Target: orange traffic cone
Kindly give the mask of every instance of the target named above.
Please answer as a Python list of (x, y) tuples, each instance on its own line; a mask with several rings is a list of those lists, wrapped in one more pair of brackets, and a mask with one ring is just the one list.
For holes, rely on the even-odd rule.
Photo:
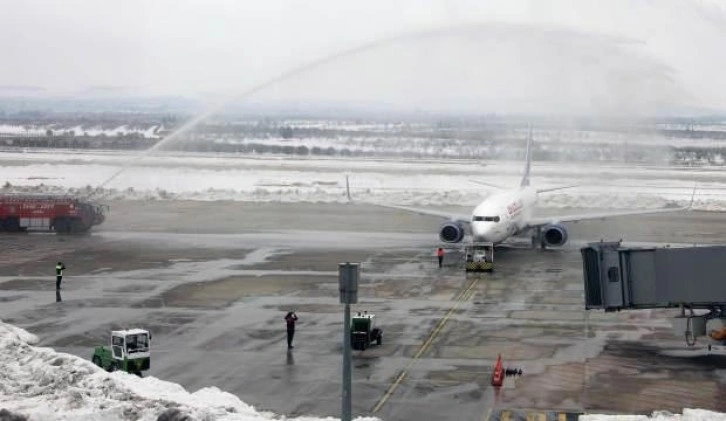
[(504, 370), (502, 365), (501, 356), (499, 353), (498, 358), (493, 371), (492, 378), (492, 386), (498, 387), (502, 386), (504, 374)]

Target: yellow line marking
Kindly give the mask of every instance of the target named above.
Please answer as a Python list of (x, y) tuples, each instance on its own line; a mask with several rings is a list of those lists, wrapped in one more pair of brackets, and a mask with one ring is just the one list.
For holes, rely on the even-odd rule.
[(471, 291), (478, 282), (478, 278), (474, 278), (468, 288), (458, 294), (455, 298), (456, 301), (443, 318), (437, 324), (429, 336), (409, 362), (401, 373), (397, 377), (381, 398), (370, 412), (374, 414), (378, 412), (403, 381), (414, 364), (429, 348), (432, 343), (441, 331), (448, 320), (461, 303), (465, 301), (464, 296)]
[[(468, 289), (466, 293), (464, 299), (463, 297), (463, 301), (467, 301), (474, 295), (475, 291), (474, 289)], [(475, 282), (477, 281), (472, 281)]]
[(502, 411), (500, 415), (500, 420), (503, 421), (510, 421), (510, 411)]

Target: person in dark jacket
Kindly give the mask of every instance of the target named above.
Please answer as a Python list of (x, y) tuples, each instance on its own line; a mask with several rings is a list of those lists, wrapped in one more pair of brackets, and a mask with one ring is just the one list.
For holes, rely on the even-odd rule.
[(294, 312), (288, 312), (286, 316), (285, 315), (285, 319), (287, 326), (287, 337), (288, 349), (294, 348), (292, 344), (295, 331), (295, 324), (298, 318)]
[(66, 268), (63, 263), (59, 261), (56, 266), (56, 290), (60, 289), (61, 281), (62, 281), (63, 271)]

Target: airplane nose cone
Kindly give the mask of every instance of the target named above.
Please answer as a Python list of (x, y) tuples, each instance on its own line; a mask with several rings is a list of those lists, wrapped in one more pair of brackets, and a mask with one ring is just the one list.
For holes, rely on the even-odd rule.
[(474, 241), (487, 241), (488, 233), (489, 230), (486, 224), (479, 222), (472, 222), (472, 236)]

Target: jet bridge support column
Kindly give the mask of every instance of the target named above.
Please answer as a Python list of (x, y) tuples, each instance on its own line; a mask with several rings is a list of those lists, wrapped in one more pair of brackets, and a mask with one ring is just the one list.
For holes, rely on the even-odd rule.
[(586, 309), (602, 309), (607, 312), (633, 309), (680, 308), (680, 314), (674, 318), (674, 332), (685, 337), (689, 345), (694, 343), (696, 338), (710, 332), (713, 339), (713, 332), (726, 326), (726, 246), (670, 248), (633, 248), (623, 247), (620, 242), (604, 242), (600, 241), (581, 249), (583, 268)]

